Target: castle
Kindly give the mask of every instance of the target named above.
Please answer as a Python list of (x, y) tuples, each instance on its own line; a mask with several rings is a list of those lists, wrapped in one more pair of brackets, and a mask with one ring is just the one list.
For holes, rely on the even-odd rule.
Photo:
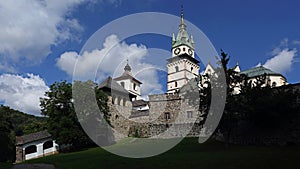
[[(120, 76), (114, 79), (109, 77), (99, 84), (98, 88), (102, 90), (108, 94), (109, 98), (108, 104), (110, 109), (111, 116), (110, 120), (115, 132), (115, 136), (120, 138), (129, 136), (146, 137), (152, 137), (164, 135), (162, 137), (195, 136), (199, 136), (201, 129), (202, 114), (199, 110), (199, 105), (192, 104), (181, 95), (186, 91), (193, 90), (198, 90), (192, 84), (197, 84), (196, 80), (201, 74), (199, 74), (200, 69), (199, 62), (195, 57), (194, 43), (193, 36), (188, 33), (186, 25), (184, 21), (184, 14), (182, 10), (179, 30), (176, 37), (173, 32), (172, 39), (172, 56), (167, 61), (167, 92), (164, 94), (148, 95), (149, 101), (142, 100), (140, 91), (142, 83), (132, 75), (130, 65), (127, 63), (124, 68), (124, 73)], [(239, 73), (247, 75), (252, 82), (255, 82), (256, 78), (262, 75), (266, 75), (267, 79), (265, 83), (273, 87), (281, 86), (287, 84), (286, 78), (282, 75), (262, 66), (257, 67), (242, 71), (237, 63), (233, 70)], [(209, 62), (202, 73), (212, 75), (216, 70)]]

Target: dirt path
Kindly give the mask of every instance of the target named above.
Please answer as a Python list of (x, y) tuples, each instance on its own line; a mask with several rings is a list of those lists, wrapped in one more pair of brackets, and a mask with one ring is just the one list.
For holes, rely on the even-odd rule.
[(48, 164), (18, 164), (14, 165), (11, 169), (55, 169), (54, 165)]

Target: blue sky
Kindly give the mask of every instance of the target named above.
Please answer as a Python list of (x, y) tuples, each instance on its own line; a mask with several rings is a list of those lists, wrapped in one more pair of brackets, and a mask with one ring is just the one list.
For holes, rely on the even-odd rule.
[[(164, 68), (165, 60), (170, 56), (171, 41), (170, 37), (153, 35), (142, 35), (130, 37), (119, 43), (118, 31), (113, 35), (101, 40), (96, 51), (83, 55), (79, 54), (87, 40), (100, 28), (121, 17), (131, 14), (143, 12), (160, 12), (180, 16), (181, 5), (184, 6), (185, 19), (201, 29), (212, 43), (218, 52), (222, 49), (231, 55), (230, 65), (233, 66), (237, 60), (242, 70), (256, 66), (260, 63), (276, 71), (285, 75), (290, 83), (299, 83), (300, 60), (298, 55), (300, 48), (300, 10), (299, 12), (300, 2), (296, 0), (276, 1), (265, 0), (243, 1), (234, 0), (220, 1), (213, 0), (209, 1), (143, 0), (79, 0), (71, 1), (31, 0), (13, 0), (6, 2), (0, 1), (0, 40), (0, 102), (13, 108), (32, 114), (39, 114), (39, 99), (53, 82), (63, 80), (72, 81), (71, 71), (74, 66), (74, 59), (82, 57), (82, 61), (88, 64), (90, 56), (96, 58), (105, 50), (104, 43), (108, 46), (118, 43), (116, 51), (112, 53), (108, 60), (118, 62), (111, 65), (110, 61), (103, 61), (102, 70), (107, 70), (114, 66), (118, 66), (115, 71), (111, 70), (103, 73), (99, 71), (96, 79), (100, 80), (113, 72), (113, 76), (120, 74), (126, 59), (122, 54), (126, 52), (134, 53), (130, 62), (138, 77), (150, 79), (152, 83), (144, 88), (147, 92), (153, 93), (165, 90), (163, 70), (157, 71)], [(148, 68), (149, 72), (138, 73), (139, 68)], [(129, 24), (118, 29), (132, 29)], [(176, 33), (177, 25), (170, 25)], [(83, 65), (82, 71), (86, 70), (87, 65)], [(150, 48), (162, 49), (162, 51), (152, 50)], [(165, 55), (160, 57), (156, 55)]]

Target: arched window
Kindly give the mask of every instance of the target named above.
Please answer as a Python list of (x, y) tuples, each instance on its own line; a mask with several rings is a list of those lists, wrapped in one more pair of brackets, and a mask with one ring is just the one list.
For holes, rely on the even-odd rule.
[(185, 47), (183, 47), (183, 51), (187, 50), (185, 48)]
[(123, 106), (126, 106), (126, 101), (127, 101), (124, 97), (123, 102)]
[(165, 120), (170, 120), (171, 119), (170, 114), (169, 112), (165, 112), (164, 116), (165, 114)]
[(275, 82), (273, 82), (272, 85), (272, 87), (276, 87), (277, 83)]
[(115, 103), (116, 99), (115, 101), (116, 97), (114, 95), (112, 98), (112, 104), (116, 104)]
[(37, 152), (37, 148), (36, 145), (32, 145), (25, 148), (25, 155), (33, 153), (36, 153)]
[(121, 105), (121, 99), (122, 98), (118, 97), (118, 105)]
[(44, 143), (43, 146), (43, 150), (50, 148), (54, 147), (53, 146), (53, 141), (48, 141)]
[(178, 72), (179, 71), (179, 67), (177, 65), (175, 68), (176, 72)]
[(175, 87), (177, 87), (177, 85), (178, 85), (176, 81), (175, 82)]
[(208, 69), (207, 72), (209, 74), (211, 74), (211, 69)]
[(191, 73), (193, 71), (193, 67), (191, 67)]

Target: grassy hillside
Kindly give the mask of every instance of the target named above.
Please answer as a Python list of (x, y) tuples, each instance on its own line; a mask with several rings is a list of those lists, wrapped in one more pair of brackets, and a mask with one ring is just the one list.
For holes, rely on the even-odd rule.
[[(300, 147), (273, 148), (242, 146), (231, 145), (229, 148), (225, 148), (224, 144), (214, 141), (210, 141), (204, 144), (199, 144), (196, 138), (187, 138), (171, 150), (158, 156), (140, 159), (134, 159), (121, 157), (110, 153), (100, 148), (94, 148), (79, 152), (55, 155), (28, 161), (26, 163), (49, 163), (54, 164), (59, 169), (98, 169), (129, 168), (133, 169), (162, 168), (192, 168), (215, 169), (269, 169), (294, 169), (300, 167), (299, 153)], [(124, 142), (115, 146), (128, 146), (128, 142)]]

